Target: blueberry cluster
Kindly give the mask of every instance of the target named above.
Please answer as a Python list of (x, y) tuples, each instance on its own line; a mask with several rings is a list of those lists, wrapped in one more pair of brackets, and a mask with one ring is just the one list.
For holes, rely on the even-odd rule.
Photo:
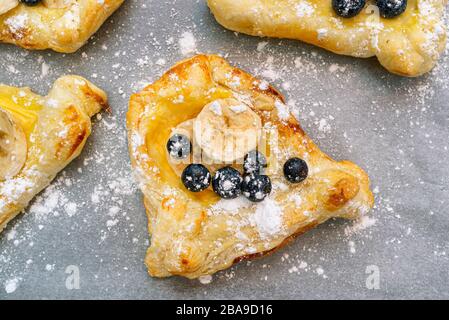
[[(351, 18), (357, 16), (362, 10), (366, 4), (366, 0), (332, 0), (332, 6), (337, 15), (346, 18)], [(376, 0), (376, 4), (379, 9), (380, 15), (384, 18), (394, 18), (400, 15), (406, 10), (407, 6), (407, 0)]]
[[(228, 166), (224, 167), (216, 171), (212, 178), (208, 169), (204, 166), (200, 164), (190, 164), (184, 170), (181, 176), (182, 181), (184, 185), (189, 191), (198, 192), (205, 190), (212, 184), (212, 188), (217, 195), (224, 199), (234, 199), (243, 194), (247, 198), (253, 202), (258, 202), (262, 201), (271, 193), (272, 187), (270, 178), (263, 174), (263, 169), (268, 165), (265, 156), (258, 151), (251, 151), (244, 157), (244, 176), (235, 168)], [(173, 149), (168, 148), (169, 153), (179, 159), (178, 152), (169, 152)]]
[[(227, 166), (217, 170), (213, 177), (207, 168), (201, 164), (191, 164), (186, 167), (182, 173), (181, 179), (185, 187), (192, 192), (200, 192), (208, 188), (212, 184), (213, 191), (224, 199), (234, 199), (242, 194), (249, 200), (253, 202), (261, 202), (271, 193), (272, 189), (271, 179), (264, 174), (264, 170), (267, 166), (267, 160), (265, 156), (258, 151), (254, 150), (244, 156), (243, 170), (244, 172), (243, 177), (240, 172), (233, 167)], [(192, 149), (192, 145), (188, 137), (180, 134), (174, 134), (167, 143), (167, 150), (170, 156), (175, 159), (186, 159), (190, 154)], [(285, 164), (283, 169), (285, 178), (292, 183), (299, 183), (305, 180), (308, 175), (308, 167), (306, 162), (299, 158), (291, 158)]]

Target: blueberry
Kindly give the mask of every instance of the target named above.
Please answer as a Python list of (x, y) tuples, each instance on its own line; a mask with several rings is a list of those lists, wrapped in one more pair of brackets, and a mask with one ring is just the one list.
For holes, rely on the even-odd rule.
[(221, 198), (228, 199), (233, 199), (238, 197), (242, 193), (241, 189), (242, 179), (241, 175), (239, 171), (231, 167), (225, 167), (218, 170), (215, 174), (212, 180), (212, 185), (213, 189)]
[(350, 18), (354, 17), (359, 14), (364, 7), (366, 3), (366, 0), (332, 0), (332, 4), (333, 8), (337, 15), (338, 15), (345, 18)]
[(307, 178), (308, 174), (308, 167), (307, 163), (303, 160), (299, 158), (290, 158), (284, 165), (283, 172), (284, 170), (284, 175), (286, 179), (292, 183), (299, 183), (303, 181)]
[(248, 174), (254, 173), (257, 174), (262, 174), (263, 168), (267, 168), (267, 162), (266, 158), (263, 154), (256, 150), (253, 150), (248, 153), (244, 158), (244, 162), (243, 167), (245, 173)]
[(407, 6), (407, 0), (377, 0), (377, 5), (379, 9), (380, 15), (384, 18), (394, 18), (398, 16), (404, 12), (406, 10)]
[(176, 159), (183, 159), (187, 158), (190, 154), (192, 149), (192, 145), (189, 138), (187, 136), (180, 134), (173, 134), (175, 135), (171, 136), (167, 143), (167, 149), (171, 157), (175, 158)]
[(208, 188), (210, 184), (211, 180), (211, 176), (207, 168), (200, 164), (191, 164), (185, 168), (182, 174), (181, 178), (184, 185), (189, 191), (194, 192), (199, 192), (204, 190)]
[(29, 6), (34, 6), (40, 3), (42, 1), (40, 0), (21, 0), (21, 2)]
[(270, 178), (268, 176), (264, 175), (249, 174), (243, 178), (242, 187), (242, 191), (244, 196), (253, 202), (261, 202), (270, 194), (272, 190), (272, 186)]

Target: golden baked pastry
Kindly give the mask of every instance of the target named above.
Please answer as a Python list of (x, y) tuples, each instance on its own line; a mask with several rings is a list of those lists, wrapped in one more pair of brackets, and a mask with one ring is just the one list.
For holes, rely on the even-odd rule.
[(107, 97), (105, 93), (83, 78), (75, 76), (66, 76), (57, 80), (49, 94), (45, 97), (39, 96), (27, 88), (18, 88), (0, 85), (0, 233), (7, 223), (22, 211), (32, 199), (36, 195), (51, 183), (54, 177), (75, 158), (80, 154), (91, 131), (91, 117), (102, 109), (107, 107)]
[(74, 52), (84, 45), (88, 40), (100, 27), (104, 22), (125, 0), (42, 0), (41, 3), (34, 6), (29, 6), (18, 0), (2, 0), (0, 3), (0, 42), (12, 43), (28, 49), (38, 50), (49, 49), (64, 53), (70, 53)]
[[(145, 261), (151, 276), (160, 277), (176, 275), (195, 278), (222, 270), (241, 260), (266, 254), (283, 245), (295, 236), (333, 217), (358, 218), (373, 207), (373, 196), (369, 188), (369, 178), (363, 170), (348, 161), (337, 162), (322, 153), (304, 132), (285, 104), (284, 99), (273, 87), (230, 65), (221, 57), (213, 55), (198, 55), (174, 66), (157, 81), (131, 97), (127, 119), (130, 155), (133, 169), (144, 196), (151, 242)], [(214, 192), (218, 169), (230, 164), (235, 169), (225, 169), (238, 174), (242, 171), (241, 155), (255, 147), (250, 138), (258, 135), (258, 150), (265, 145), (264, 153), (266, 157), (265, 180), (271, 179), (271, 195), (267, 189), (253, 194), (244, 187), (247, 176), (243, 179), (241, 196), (226, 200), (232, 183), (223, 184), (222, 194)], [(291, 157), (299, 157), (307, 162), (310, 174), (302, 183), (291, 183), (284, 177), (283, 166)], [(208, 169), (214, 185), (200, 192), (201, 185), (211, 179), (208, 174), (191, 186), (189, 176), (190, 161), (201, 170)], [(231, 135), (236, 151), (234, 157), (229, 157), (227, 153), (213, 152), (211, 146), (227, 151), (230, 144), (222, 139)], [(248, 143), (240, 143), (240, 138), (231, 132), (249, 136)], [(182, 134), (191, 139), (190, 145), (178, 137)], [(181, 145), (187, 148), (184, 154), (176, 152)], [(169, 142), (177, 134), (174, 145)]]
[(383, 18), (374, 0), (367, 0), (364, 8), (357, 16), (350, 18), (338, 16), (332, 6), (332, 0), (208, 0), (209, 7), (219, 23), (229, 29), (251, 35), (295, 39), (316, 45), (339, 54), (365, 58), (375, 56), (386, 69), (393, 73), (405, 76), (420, 76), (433, 68), (445, 46), (446, 38), (446, 30), (444, 22), (444, 13), (447, 0), (408, 0), (406, 11), (394, 18)]

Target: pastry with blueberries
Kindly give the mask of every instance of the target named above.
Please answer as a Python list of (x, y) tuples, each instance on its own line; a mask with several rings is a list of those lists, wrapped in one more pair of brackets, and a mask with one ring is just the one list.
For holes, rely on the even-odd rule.
[(374, 204), (368, 176), (361, 168), (348, 161), (336, 162), (323, 153), (303, 131), (285, 103), (284, 98), (277, 90), (247, 73), (231, 66), (221, 57), (213, 55), (199, 55), (175, 65), (157, 81), (131, 97), (127, 117), (129, 149), (133, 170), (143, 193), (151, 240), (145, 261), (151, 276), (158, 277), (181, 276), (194, 279), (228, 268), (239, 261), (267, 254), (281, 247), (290, 239), (331, 218), (357, 219), (369, 212)]
[(114, 12), (118, 9), (125, 0), (11, 0), (0, 0), (0, 42), (11, 43), (32, 50), (39, 50), (50, 49), (63, 53), (71, 53), (76, 51), (85, 44), (88, 40)]
[(217, 21), (226, 28), (250, 35), (294, 39), (310, 43), (339, 54), (363, 58), (376, 56), (381, 64), (389, 71), (399, 75), (413, 77), (429, 72), (436, 64), (445, 48), (446, 40), (446, 27), (444, 17), (447, 0), (238, 0), (208, 0), (208, 4)]

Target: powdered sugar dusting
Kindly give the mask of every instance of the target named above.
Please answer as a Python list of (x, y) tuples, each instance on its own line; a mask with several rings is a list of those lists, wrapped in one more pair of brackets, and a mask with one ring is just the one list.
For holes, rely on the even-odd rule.
[(5, 291), (8, 294), (14, 293), (17, 290), (20, 279), (21, 278), (13, 278), (15, 279), (10, 279), (6, 281), (4, 285)]
[(300, 1), (296, 7), (296, 12), (298, 17), (307, 17), (311, 16), (314, 12), (315, 10), (312, 4), (309, 3), (309, 1), (305, 0), (301, 1)]
[(375, 225), (377, 220), (369, 216), (362, 216), (361, 218), (353, 223), (353, 225), (345, 228), (345, 234), (347, 235), (351, 235), (357, 233)]
[(28, 19), (28, 15), (26, 14), (20, 14), (11, 17), (5, 20), (5, 24), (9, 27), (11, 33), (15, 34), (18, 38), (22, 38), (23, 37), (23, 33), (27, 25)]
[(188, 55), (194, 53), (196, 50), (196, 40), (192, 32), (188, 31), (182, 33), (181, 37), (179, 40), (179, 44), (182, 55)]
[(248, 208), (252, 206), (253, 204), (248, 200), (244, 197), (238, 197), (238, 198), (231, 200), (222, 199), (215, 204), (210, 208), (210, 212), (216, 214), (224, 213), (231, 214), (236, 214), (238, 213), (240, 209)]
[(282, 210), (280, 206), (276, 202), (276, 201), (269, 198), (265, 198), (265, 200), (259, 203), (256, 208), (255, 213), (250, 217), (250, 221), (252, 225), (256, 226), (260, 236), (262, 239), (266, 239), (276, 235), (281, 231), (282, 225)]
[(199, 280), (201, 284), (206, 285), (211, 283), (213, 279), (211, 275), (207, 275), (199, 277)]

